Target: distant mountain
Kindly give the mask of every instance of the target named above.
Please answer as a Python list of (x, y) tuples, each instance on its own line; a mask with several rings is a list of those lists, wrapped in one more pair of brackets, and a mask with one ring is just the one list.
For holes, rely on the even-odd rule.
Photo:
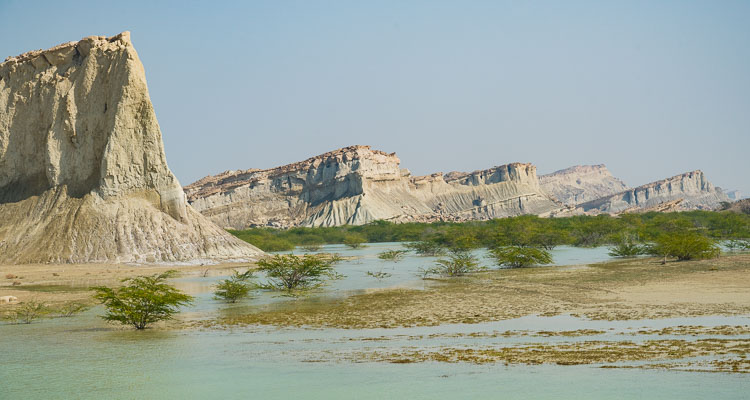
[(730, 201), (726, 194), (719, 188), (709, 182), (702, 171), (696, 170), (627, 190), (577, 205), (578, 209), (587, 213), (608, 213), (612, 214), (656, 207), (663, 203), (667, 203), (682, 200), (669, 210), (689, 210), (700, 209), (711, 210), (720, 207), (722, 202)]
[(539, 176), (541, 188), (563, 203), (573, 205), (593, 200), (629, 189), (627, 185), (611, 174), (604, 164), (598, 165), (580, 165), (571, 167), (548, 174)]
[(535, 165), (514, 163), (468, 173), (462, 172), (440, 173), (424, 176), (412, 176), (407, 169), (400, 169), (400, 161), (396, 154), (373, 150), (368, 146), (352, 146), (330, 152), (296, 163), (265, 170), (228, 171), (218, 175), (207, 177), (185, 187), (188, 200), (193, 207), (222, 227), (241, 229), (253, 226), (335, 226), (347, 224), (359, 225), (378, 220), (387, 220), (397, 222), (422, 221), (456, 221), (489, 219), (524, 214), (544, 214), (561, 207), (540, 189)]

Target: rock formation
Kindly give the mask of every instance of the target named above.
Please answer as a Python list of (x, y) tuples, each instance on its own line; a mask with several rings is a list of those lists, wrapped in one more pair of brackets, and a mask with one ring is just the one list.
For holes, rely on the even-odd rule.
[(606, 213), (615, 214), (627, 211), (631, 212), (637, 209), (646, 209), (658, 206), (663, 203), (669, 203), (678, 200), (682, 200), (675, 204), (671, 204), (667, 207), (670, 211), (702, 209), (709, 210), (716, 209), (723, 202), (730, 201), (725, 193), (719, 188), (712, 185), (706, 178), (702, 171), (698, 170), (651, 183), (577, 205), (578, 209), (587, 213)]
[(539, 176), (541, 188), (560, 201), (568, 205), (573, 205), (593, 200), (620, 192), (628, 189), (627, 185), (612, 175), (604, 164), (596, 165), (575, 166), (548, 174)]
[(538, 214), (548, 212), (559, 206), (540, 189), (535, 167), (530, 164), (516, 163), (470, 173), (435, 174), (427, 176), (411, 176), (408, 170), (398, 168), (401, 162), (396, 155), (374, 150), (367, 146), (352, 146), (324, 154), (301, 162), (266, 170), (228, 171), (218, 175), (204, 178), (186, 187), (185, 191), (192, 206), (222, 227), (240, 229), (255, 226), (334, 226), (346, 224), (363, 224), (376, 220), (405, 221), (457, 221), (473, 219), (487, 219), (529, 213)]
[(33, 51), (8, 59), (0, 65), (0, 263), (66, 262), (138, 262), (183, 261), (198, 259), (249, 259), (261, 254), (259, 250), (229, 235), (188, 206), (180, 184), (167, 166), (160, 131), (147, 89), (144, 69), (130, 41), (129, 32), (110, 37), (89, 37), (45, 50)]

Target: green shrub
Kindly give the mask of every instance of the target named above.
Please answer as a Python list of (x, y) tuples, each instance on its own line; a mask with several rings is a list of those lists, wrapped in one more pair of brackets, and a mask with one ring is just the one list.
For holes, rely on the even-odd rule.
[(648, 250), (647, 246), (637, 242), (633, 236), (621, 236), (615, 245), (610, 248), (609, 255), (613, 257), (618, 257), (622, 258), (635, 257), (639, 255), (647, 254)]
[(357, 249), (363, 247), (367, 240), (364, 236), (357, 234), (353, 234), (346, 236), (346, 237), (343, 242), (345, 245), (353, 249)]
[(390, 250), (379, 253), (378, 258), (382, 260), (397, 262), (401, 260), (407, 252), (406, 250)]
[(150, 324), (158, 321), (171, 319), (178, 311), (178, 307), (193, 303), (193, 297), (183, 293), (172, 286), (166, 283), (168, 277), (172, 276), (177, 272), (173, 270), (151, 276), (141, 276), (122, 280), (125, 285), (118, 288), (112, 288), (101, 286), (91, 288), (96, 292), (94, 298), (102, 303), (108, 311), (102, 318), (108, 321), (118, 322), (124, 325), (131, 325), (140, 330), (145, 328)]
[(675, 257), (678, 261), (682, 261), (696, 259), (704, 259), (717, 257), (721, 251), (714, 241), (700, 234), (693, 232), (678, 232), (680, 233), (664, 234), (657, 238), (654, 245), (650, 248), (650, 253), (656, 255), (664, 257)]
[(325, 258), (319, 255), (309, 255), (297, 256), (292, 254), (290, 255), (277, 255), (259, 260), (257, 263), (259, 270), (265, 273), (268, 279), (268, 283), (257, 285), (265, 289), (290, 291), (297, 290), (304, 290), (316, 288), (322, 285), (326, 279), (337, 279), (342, 276), (335, 272), (333, 265), (338, 259), (337, 257), (329, 258)]
[(438, 243), (434, 241), (428, 240), (421, 240), (423, 241), (410, 242), (403, 245), (403, 246), (421, 256), (439, 256), (445, 254), (445, 248)]
[(462, 276), (471, 273), (481, 271), (485, 269), (480, 265), (476, 256), (464, 251), (452, 251), (448, 258), (437, 259), (435, 267), (422, 270), (424, 276), (431, 275), (436, 275), (448, 277), (453, 277)]
[(249, 279), (254, 277), (251, 270), (249, 270), (241, 274), (236, 269), (230, 277), (219, 282), (215, 287), (214, 294), (215, 298), (223, 300), (230, 303), (234, 303), (238, 300), (248, 297), (252, 288), (252, 286), (247, 282)]
[(552, 264), (552, 256), (545, 250), (533, 247), (509, 246), (495, 248), (490, 250), (491, 255), (499, 266), (511, 267), (513, 268), (548, 264)]

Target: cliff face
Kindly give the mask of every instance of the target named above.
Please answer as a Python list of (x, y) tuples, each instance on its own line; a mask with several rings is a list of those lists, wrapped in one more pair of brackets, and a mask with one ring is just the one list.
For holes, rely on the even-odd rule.
[(125, 262), (184, 261), (194, 259), (250, 258), (261, 254), (258, 250), (232, 237), (190, 208), (179, 183), (167, 166), (159, 127), (148, 93), (144, 70), (127, 32), (113, 37), (92, 37), (9, 58), (0, 65), (0, 262)]
[(672, 203), (670, 210), (687, 210), (704, 209), (708, 210), (715, 209), (720, 206), (721, 202), (730, 201), (721, 189), (714, 186), (706, 179), (703, 171), (697, 170), (641, 186), (595, 200), (579, 204), (577, 208), (588, 213), (611, 213), (630, 212), (640, 209), (658, 208), (662, 204)]
[(560, 201), (568, 205), (573, 205), (593, 200), (604, 197), (627, 190), (628, 186), (611, 174), (604, 164), (600, 165), (575, 166), (548, 174), (540, 176), (540, 186), (547, 192)]
[(301, 162), (267, 170), (230, 171), (201, 179), (185, 188), (189, 201), (195, 208), (221, 226), (241, 229), (251, 226), (334, 226), (346, 224), (363, 224), (376, 220), (415, 221), (485, 219), (527, 213), (541, 213), (556, 208), (556, 204), (544, 195), (539, 187), (534, 166), (527, 164), (512, 164), (483, 171), (468, 173), (435, 174), (428, 176), (412, 177), (408, 171), (399, 168), (400, 161), (396, 155), (373, 150), (368, 146), (352, 146), (323, 154)]

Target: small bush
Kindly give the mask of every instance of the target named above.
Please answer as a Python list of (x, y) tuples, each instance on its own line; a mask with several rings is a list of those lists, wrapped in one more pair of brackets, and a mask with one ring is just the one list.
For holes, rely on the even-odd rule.
[(144, 329), (150, 324), (158, 321), (171, 319), (178, 311), (178, 307), (193, 303), (193, 297), (183, 293), (167, 283), (166, 280), (177, 272), (173, 270), (151, 276), (141, 276), (122, 280), (125, 285), (119, 288), (112, 288), (101, 286), (91, 288), (96, 292), (94, 298), (102, 303), (108, 311), (102, 318), (108, 321), (118, 322), (124, 325), (131, 325), (139, 330)]
[(357, 234), (352, 234), (346, 236), (343, 242), (345, 245), (353, 249), (357, 249), (363, 247), (367, 240), (364, 236)]
[(665, 257), (675, 257), (679, 261), (683, 261), (695, 259), (704, 259), (718, 257), (720, 253), (720, 250), (713, 240), (694, 232), (675, 232), (677, 233), (664, 234), (658, 237), (654, 245), (650, 248), (649, 252), (654, 255)]
[(58, 311), (58, 315), (61, 317), (72, 317), (72, 316), (83, 312), (89, 309), (89, 307), (87, 304), (79, 302), (68, 302), (63, 305)]
[(448, 277), (455, 277), (462, 276), (467, 274), (484, 270), (485, 268), (480, 265), (478, 259), (470, 253), (462, 251), (452, 251), (448, 258), (438, 259), (434, 267), (422, 270), (424, 275), (436, 275)]
[(304, 290), (316, 288), (322, 285), (326, 279), (337, 279), (342, 277), (333, 270), (333, 265), (339, 258), (335, 256), (327, 259), (318, 255), (308, 255), (300, 256), (292, 255), (275, 255), (271, 257), (259, 260), (257, 263), (259, 270), (264, 272), (268, 278), (268, 283), (258, 285), (258, 287), (266, 289), (291, 291), (296, 290)]
[(252, 288), (252, 287), (247, 281), (253, 277), (252, 271), (249, 270), (241, 274), (237, 271), (233, 271), (232, 276), (219, 282), (215, 287), (214, 294), (215, 298), (223, 300), (230, 303), (234, 303), (238, 300), (248, 297)]
[(389, 261), (397, 262), (401, 260), (407, 252), (406, 250), (389, 250), (387, 251), (381, 252), (378, 256), (379, 259)]
[(621, 237), (618, 241), (614, 246), (610, 247), (609, 255), (613, 257), (627, 258), (631, 257), (635, 257), (639, 255), (647, 254), (648, 250), (646, 246), (637, 242), (634, 238), (630, 237)]
[(413, 250), (417, 254), (421, 256), (442, 256), (445, 252), (445, 248), (435, 241), (424, 240), (422, 241), (410, 242), (403, 245), (408, 249)]
[(550, 253), (542, 249), (531, 247), (509, 246), (495, 248), (490, 250), (490, 254), (495, 260), (497, 265), (514, 268), (519, 267), (525, 267), (535, 265), (551, 264), (553, 262)]

